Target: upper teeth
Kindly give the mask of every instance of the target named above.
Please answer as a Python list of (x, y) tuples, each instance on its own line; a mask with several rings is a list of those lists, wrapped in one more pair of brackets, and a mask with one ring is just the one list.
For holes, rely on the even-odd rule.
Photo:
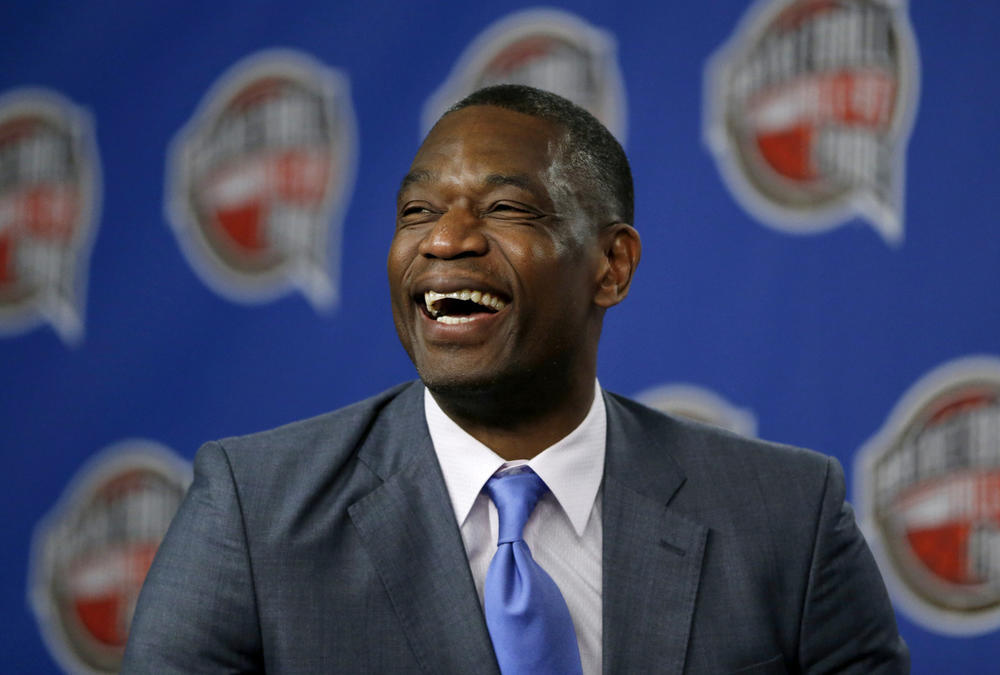
[(505, 302), (492, 294), (474, 290), (465, 289), (453, 292), (441, 293), (434, 291), (425, 291), (425, 304), (431, 315), (439, 321), (450, 317), (439, 315), (437, 304), (441, 299), (454, 299), (468, 301), (488, 307), (498, 311), (506, 306)]

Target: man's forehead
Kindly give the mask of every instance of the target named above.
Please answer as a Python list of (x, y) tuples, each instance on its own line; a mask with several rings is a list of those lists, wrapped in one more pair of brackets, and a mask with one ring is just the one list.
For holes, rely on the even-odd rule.
[[(522, 189), (526, 191), (538, 191), (543, 189), (538, 180), (523, 172), (493, 172), (482, 175), (477, 182), (481, 188), (510, 186)], [(430, 185), (457, 180), (458, 176), (452, 176), (445, 172), (435, 171), (424, 169), (414, 169), (405, 175), (400, 184), (399, 197), (411, 186)]]
[[(536, 182), (529, 174), (521, 172), (491, 172), (481, 176), (479, 182), (486, 186), (511, 186), (529, 189), (536, 187)], [(415, 169), (406, 174), (401, 182), (400, 188), (404, 189), (413, 184), (425, 184), (446, 180), (450, 178), (450, 173), (423, 169)]]
[(549, 194), (554, 171), (561, 163), (566, 135), (563, 129), (546, 119), (496, 106), (476, 104), (444, 115), (427, 135), (417, 152), (410, 170), (400, 183), (399, 196), (413, 185), (442, 185), (453, 182), (485, 188), (501, 186), (512, 186), (538, 193)]

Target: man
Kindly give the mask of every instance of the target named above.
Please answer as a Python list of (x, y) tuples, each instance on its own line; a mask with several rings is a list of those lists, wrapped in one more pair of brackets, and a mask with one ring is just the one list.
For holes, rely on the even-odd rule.
[[(447, 112), (427, 136), (398, 192), (396, 230), (387, 261), (396, 329), (422, 379), (331, 414), (259, 434), (207, 444), (197, 455), (195, 481), (156, 557), (138, 606), (125, 661), (125, 672), (359, 672), (494, 673), (521, 656), (534, 663), (526, 633), (508, 642), (498, 626), (495, 562), (504, 546), (525, 546), (558, 589), (574, 664), (549, 666), (556, 672), (654, 673), (907, 672), (908, 657), (877, 569), (844, 499), (843, 474), (835, 461), (807, 451), (744, 439), (713, 428), (670, 418), (603, 391), (596, 384), (596, 358), (604, 311), (625, 298), (641, 252), (632, 222), (632, 183), (627, 161), (615, 139), (588, 113), (553, 94), (513, 85), (481, 89)], [(543, 486), (522, 534), (498, 545), (497, 484), (513, 474)]]

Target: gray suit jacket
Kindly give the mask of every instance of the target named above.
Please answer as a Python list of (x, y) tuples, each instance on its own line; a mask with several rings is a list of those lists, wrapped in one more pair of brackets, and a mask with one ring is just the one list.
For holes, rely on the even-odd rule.
[[(309, 673), (497, 673), (497, 667), (459, 531), (425, 423), (420, 384), (404, 385), (342, 410), (266, 432), (204, 445), (195, 461), (195, 480), (157, 555), (141, 593), (122, 672), (163, 673), (228, 672)], [(844, 500), (843, 474), (835, 460), (804, 450), (762, 443), (663, 415), (606, 393), (608, 429), (603, 495), (603, 656), (605, 673), (896, 673), (908, 671), (908, 655), (874, 561)]]

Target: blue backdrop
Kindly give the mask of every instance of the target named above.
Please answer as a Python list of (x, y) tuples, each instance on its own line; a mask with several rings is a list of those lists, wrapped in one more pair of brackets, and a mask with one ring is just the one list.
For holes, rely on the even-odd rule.
[[(344, 405), (415, 376), (392, 327), (384, 265), (393, 228), (395, 192), (424, 131), (423, 117), (469, 82), (517, 78), (581, 96), (616, 129), (633, 163), (643, 258), (629, 299), (607, 316), (598, 373), (604, 387), (698, 414), (772, 440), (814, 448), (838, 457), (889, 584), (916, 673), (996, 672), (1000, 620), (1000, 417), (1000, 298), (998, 55), (1000, 7), (993, 3), (801, 2), (720, 0), (684, 6), (623, 0), (558, 2), (545, 13), (518, 14), (533, 4), (291, 1), (194, 3), (7, 2), (0, 11), (0, 271), (0, 450), (6, 477), (0, 497), (6, 535), (0, 558), (4, 661), (13, 673), (114, 668), (135, 580), (201, 441), (259, 430)], [(942, 462), (916, 458), (897, 471), (890, 455), (922, 447), (913, 437), (976, 424)], [(941, 485), (975, 492), (977, 507), (940, 506)], [(813, 28), (823, 15), (876, 18)], [(799, 47), (767, 58), (791, 34)], [(852, 101), (822, 112), (823, 95)], [(825, 38), (844, 52), (817, 58)], [(872, 161), (836, 160), (853, 150)]]

